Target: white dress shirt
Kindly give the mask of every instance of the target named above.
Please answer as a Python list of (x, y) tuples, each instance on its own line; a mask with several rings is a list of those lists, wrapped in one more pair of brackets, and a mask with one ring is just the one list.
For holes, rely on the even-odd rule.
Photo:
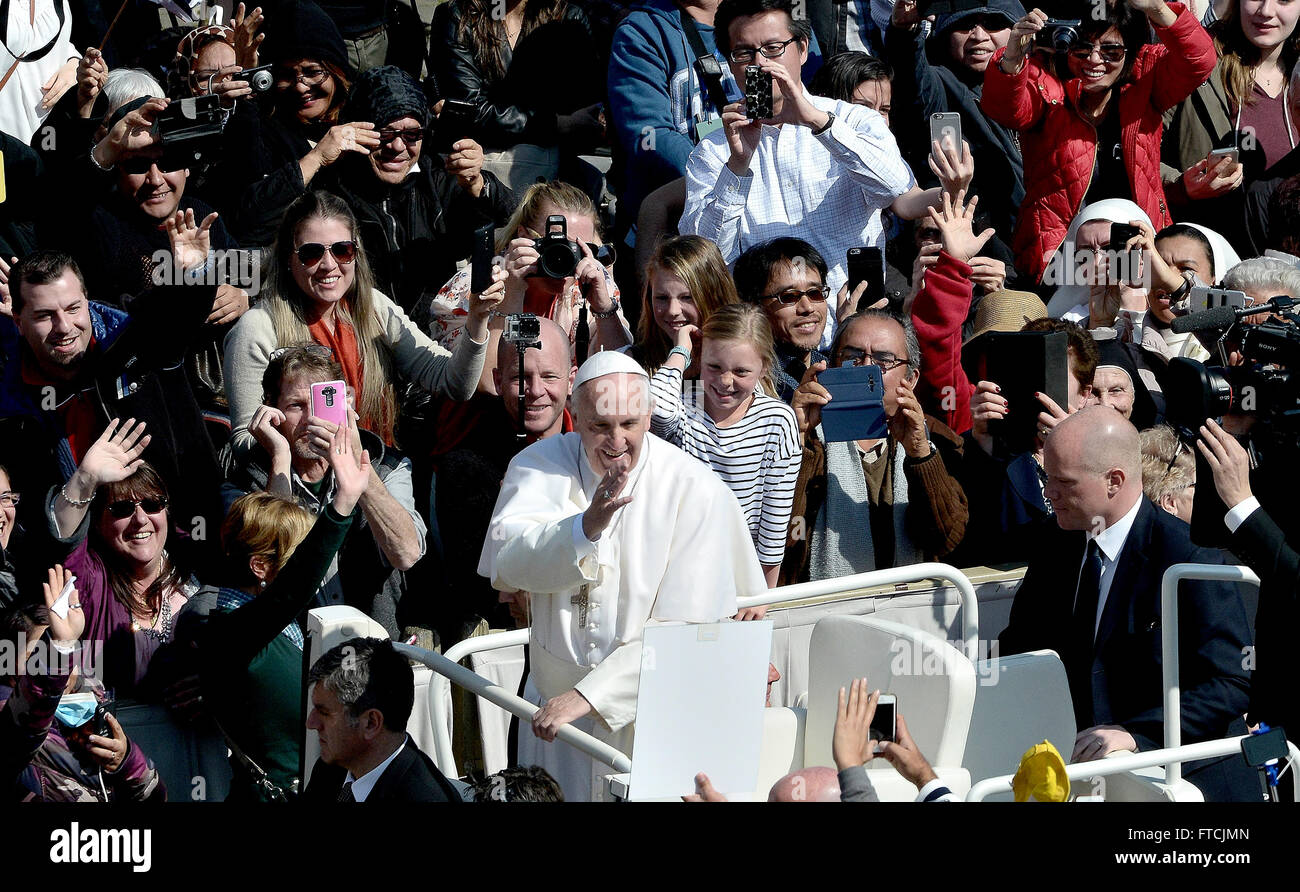
[[(1125, 542), (1143, 502), (1140, 494), (1131, 509), (1114, 524), (1107, 527), (1094, 538), (1101, 552), (1102, 568), (1096, 613), (1094, 620), (1094, 636), (1095, 636), (1107, 601), (1109, 590), (1114, 578), (1118, 559), (1123, 549)], [(1084, 561), (1088, 560), (1085, 549)]]
[(361, 777), (354, 779), (349, 770), (345, 781), (352, 784), (351, 791), (356, 802), (364, 802), (382, 774), (398, 755), (404, 750), (405, 738), (400, 746), (385, 760)]
[(731, 153), (724, 129), (716, 131), (700, 142), (692, 152), (686, 167), (687, 199), (678, 230), (683, 234), (696, 234), (715, 241), (729, 265), (749, 247), (784, 235), (805, 239), (819, 251), (829, 267), (830, 307), (821, 347), (829, 347), (834, 333), (834, 298), (847, 279), (847, 250), (855, 246), (885, 247), (885, 235), (880, 213), (917, 183), (883, 117), (874, 110), (805, 93), (805, 98), (818, 110), (833, 113), (836, 119), (824, 133), (814, 135), (811, 127), (787, 124), (780, 127), (764, 124), (746, 176), (737, 176), (726, 165)]
[(1251, 496), (1230, 509), (1225, 518), (1225, 522), (1231, 533), (1235, 533), (1242, 523), (1256, 510), (1260, 508), (1260, 503), (1257, 497)]

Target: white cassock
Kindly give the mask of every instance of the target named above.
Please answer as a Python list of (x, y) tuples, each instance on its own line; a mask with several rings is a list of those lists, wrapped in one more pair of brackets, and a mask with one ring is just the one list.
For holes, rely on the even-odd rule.
[[(499, 590), (532, 592), (531, 685), (541, 703), (575, 687), (592, 705), (593, 713), (572, 724), (630, 755), (638, 692), (643, 628), (650, 621), (714, 622), (737, 613), (736, 598), (766, 592), (767, 585), (737, 498), (708, 466), (648, 432), (621, 495), (632, 496), (595, 543), (587, 542), (580, 523), (602, 477), (587, 461), (578, 433), (542, 439), (519, 453), (509, 466), (493, 515), (478, 570)], [(519, 735), (519, 764), (540, 764), (560, 782), (567, 802), (608, 798), (600, 777), (612, 770), (566, 744), (540, 741), (525, 724)]]

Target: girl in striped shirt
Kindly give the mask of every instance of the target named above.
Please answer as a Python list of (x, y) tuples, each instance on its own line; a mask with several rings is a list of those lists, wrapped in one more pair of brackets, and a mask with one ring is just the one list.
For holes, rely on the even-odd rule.
[[(691, 325), (677, 331), (677, 344), (650, 382), (655, 402), (651, 424), (652, 432), (710, 465), (735, 493), (748, 520), (751, 535), (770, 586), (775, 586), (783, 555), (792, 506), (794, 488), (802, 455), (795, 416), (790, 406), (772, 396), (771, 371), (775, 362), (774, 340), (765, 314), (755, 305), (746, 303), (723, 306), (712, 314), (703, 327), (699, 382), (683, 391), (682, 371), (691, 363)], [(741, 611), (740, 619), (761, 618), (764, 608)]]

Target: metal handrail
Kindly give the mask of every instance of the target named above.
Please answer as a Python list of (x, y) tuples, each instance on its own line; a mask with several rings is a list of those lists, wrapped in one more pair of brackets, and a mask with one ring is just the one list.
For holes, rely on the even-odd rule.
[[(951, 565), (931, 562), (873, 571), (847, 576), (774, 588), (760, 595), (737, 599), (738, 609), (850, 592), (858, 589), (935, 579), (941, 579), (956, 586), (961, 600), (965, 654), (973, 663), (978, 659), (978, 600), (973, 585), (965, 574)], [(443, 677), (454, 680), (450, 673), (438, 673), (441, 677), (431, 681), (428, 695), (435, 742), (435, 760), (444, 772), (456, 772), (451, 740), (452, 720), (447, 701), (450, 686), (444, 686)], [(470, 654), (528, 644), (531, 629), (522, 629), (465, 639), (449, 648), (443, 658), (455, 664)]]
[[(1181, 720), (1179, 668), (1179, 622), (1177, 600), (1179, 581), (1184, 580), (1242, 582), (1259, 586), (1259, 577), (1245, 566), (1180, 563), (1170, 566), (1164, 573), (1161, 592), (1162, 656), (1164, 696), (1164, 741), (1166, 750), (1178, 748), (1181, 743)], [(1181, 779), (1181, 761), (1168, 763), (1166, 770), (1166, 784), (1174, 785)]]
[[(437, 673), (437, 677), (430, 681), (428, 696), (435, 743), (440, 770), (455, 773), (456, 769), (451, 738), (453, 718), (448, 700), (450, 685), (447, 674)], [(526, 628), (465, 639), (452, 646), (443, 656), (452, 663), (459, 664), (461, 660), (473, 653), (528, 644), (530, 631)]]
[[(1242, 742), (1248, 735), (1157, 750), (1110, 757), (1096, 761), (1066, 765), (1066, 774), (1072, 784), (1077, 781), (1113, 775), (1161, 765), (1179, 765), (1183, 762), (1229, 755), (1240, 752)], [(1014, 774), (984, 779), (973, 785), (964, 800), (970, 802), (980, 801), (992, 794), (1011, 791)], [(1300, 769), (1300, 751), (1294, 743), (1288, 741), (1288, 749), (1293, 769)], [(1293, 785), (1295, 801), (1300, 802), (1300, 783)]]
[[(539, 708), (442, 655), (411, 645), (395, 643), (394, 650), (427, 666), (436, 674), (447, 678), (474, 694), (523, 719), (530, 721)], [(610, 766), (617, 774), (631, 771), (631, 760), (626, 754), (567, 723), (558, 729), (557, 739), (576, 748), (596, 760)], [(444, 751), (442, 739), (438, 739), (437, 754), (440, 769), (452, 776), (458, 776), (448, 740)], [(435, 731), (441, 726), (435, 720)]]
[(978, 652), (978, 599), (973, 585), (965, 574), (951, 565), (935, 562), (930, 562), (879, 570), (774, 588), (762, 594), (737, 599), (737, 606), (741, 609), (823, 596), (865, 588), (914, 582), (930, 579), (940, 579), (950, 583), (958, 590), (962, 609), (962, 636), (966, 655), (972, 662), (976, 661)]

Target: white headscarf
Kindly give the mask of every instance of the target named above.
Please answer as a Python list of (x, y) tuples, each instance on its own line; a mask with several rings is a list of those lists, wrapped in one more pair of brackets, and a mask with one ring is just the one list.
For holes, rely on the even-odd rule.
[(1214, 230), (1202, 225), (1194, 223), (1188, 223), (1187, 225), (1198, 230), (1206, 236), (1212, 247), (1215, 281), (1207, 284), (1217, 285), (1227, 271), (1240, 262), (1238, 254), (1225, 237)]
[[(1086, 223), (1101, 220), (1126, 224), (1136, 219), (1152, 225), (1149, 216), (1135, 203), (1126, 199), (1105, 199), (1084, 206), (1070, 224), (1066, 237), (1057, 253), (1060, 260), (1053, 260), (1062, 271), (1066, 266), (1077, 270), (1075, 260), (1077, 231)], [(1085, 284), (1064, 284), (1057, 288), (1048, 304), (1048, 314), (1053, 318), (1060, 318), (1072, 308), (1080, 304), (1087, 306), (1089, 297), (1089, 286)]]

